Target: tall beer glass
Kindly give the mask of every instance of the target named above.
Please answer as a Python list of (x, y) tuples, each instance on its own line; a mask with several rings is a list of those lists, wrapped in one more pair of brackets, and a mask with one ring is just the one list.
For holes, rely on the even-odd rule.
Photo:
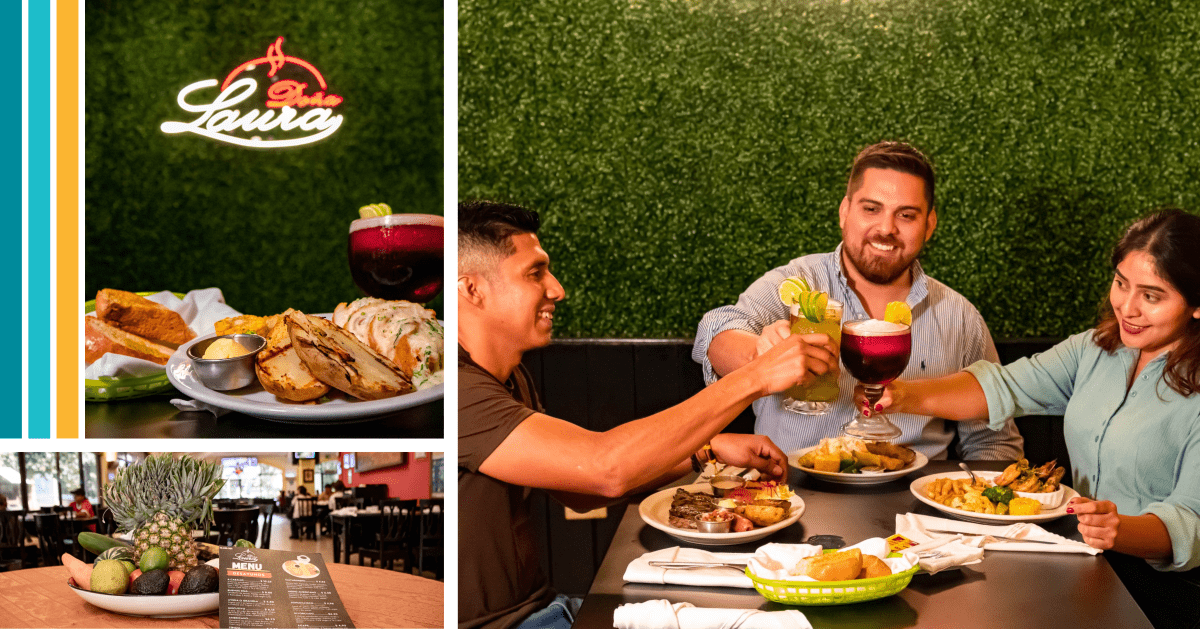
[[(797, 385), (785, 391), (782, 405), (784, 409), (796, 413), (808, 415), (826, 415), (839, 396), (838, 375), (835, 371), (818, 376), (807, 385)], [(790, 313), (791, 330), (792, 334), (809, 334), (816, 333), (828, 335), (835, 344), (839, 344), (841, 336), (841, 321), (843, 313), (843, 304), (830, 299), (827, 304), (823, 320), (819, 322), (812, 322), (801, 313), (799, 304), (792, 305)]]

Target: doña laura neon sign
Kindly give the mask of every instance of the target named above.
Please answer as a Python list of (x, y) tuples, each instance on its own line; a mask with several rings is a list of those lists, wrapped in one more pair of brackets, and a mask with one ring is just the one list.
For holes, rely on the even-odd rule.
[[(191, 122), (168, 121), (161, 124), (159, 129), (168, 134), (192, 133), (234, 145), (256, 148), (284, 148), (305, 145), (327, 138), (339, 129), (344, 117), (333, 112), (345, 99), (330, 92), (324, 76), (313, 65), (302, 59), (284, 54), (282, 50), (283, 37), (279, 37), (268, 48), (265, 56), (247, 61), (231, 71), (220, 86), (221, 93), (209, 103), (192, 103), (189, 98), (193, 93), (217, 86), (217, 79), (196, 82), (183, 88), (177, 98), (178, 104), (184, 111), (200, 115)], [(254, 108), (245, 113), (234, 107), (251, 99), (258, 91), (258, 80), (247, 74), (266, 64), (267, 78), (271, 81), (264, 100), (265, 110)], [(285, 137), (259, 136), (273, 132)], [(283, 78), (281, 71), (286, 70), (289, 78)], [(305, 92), (314, 86), (316, 91)]]

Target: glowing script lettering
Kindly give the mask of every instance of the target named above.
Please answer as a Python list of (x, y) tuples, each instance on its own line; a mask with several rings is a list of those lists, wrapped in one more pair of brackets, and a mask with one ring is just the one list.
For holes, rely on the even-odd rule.
[[(220, 93), (209, 103), (192, 96), (196, 93), (219, 86), (216, 79), (199, 81), (183, 88), (178, 94), (177, 104), (183, 111), (199, 115), (192, 122), (169, 121), (161, 123), (160, 128), (166, 134), (191, 133), (229, 144), (252, 148), (287, 148), (319, 142), (336, 132), (343, 122), (343, 116), (333, 112), (344, 100), (341, 96), (330, 93), (325, 79), (317, 69), (305, 60), (282, 54), (283, 37), (279, 37), (268, 49), (266, 56), (247, 61), (233, 70), (220, 86)], [(251, 109), (244, 113), (236, 107), (258, 94), (259, 82), (255, 77), (239, 75), (267, 68), (266, 78), (271, 81), (262, 102), (266, 109)], [(316, 82), (317, 90), (306, 94), (311, 84), (301, 77)], [(294, 78), (284, 78), (278, 74), (285, 69), (293, 74)]]

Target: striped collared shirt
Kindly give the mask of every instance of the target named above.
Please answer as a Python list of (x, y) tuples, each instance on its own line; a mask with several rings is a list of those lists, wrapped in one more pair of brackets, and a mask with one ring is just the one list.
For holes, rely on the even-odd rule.
[[(998, 363), (997, 351), (982, 316), (963, 296), (924, 273), (919, 261), (912, 265), (913, 284), (906, 302), (913, 312), (912, 353), (902, 379), (924, 379), (956, 373), (979, 359)], [(807, 277), (814, 290), (822, 290), (844, 305), (843, 321), (870, 318), (857, 295), (849, 288), (840, 263), (842, 244), (832, 252), (803, 256), (765, 274), (740, 295), (737, 304), (719, 307), (707, 313), (699, 324), (691, 357), (701, 365), (707, 385), (718, 380), (707, 354), (711, 341), (720, 331), (743, 330), (757, 335), (769, 324), (788, 317), (788, 308), (779, 301), (779, 284), (789, 276)], [(960, 439), (961, 459), (1015, 460), (1022, 455), (1023, 441), (1011, 420), (999, 431), (990, 430), (985, 421), (953, 422), (927, 416), (891, 413), (888, 418), (904, 432), (895, 442), (907, 445), (933, 459), (945, 459), (956, 428)], [(785, 453), (815, 445), (823, 438), (838, 436), (842, 425), (851, 420), (856, 412), (851, 401), (856, 379), (844, 368), (839, 379), (840, 396), (828, 414), (821, 416), (800, 415), (782, 409), (780, 393), (753, 402), (756, 419), (755, 432), (769, 436)]]

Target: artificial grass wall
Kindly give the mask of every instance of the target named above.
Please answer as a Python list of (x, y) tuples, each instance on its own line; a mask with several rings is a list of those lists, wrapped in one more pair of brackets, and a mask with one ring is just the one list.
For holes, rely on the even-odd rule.
[[(316, 0), (288, 2), (261, 0), (88, 0), (85, 13), (86, 295), (90, 299), (99, 288), (184, 291), (211, 286), (221, 287), (229, 304), (245, 313), (270, 314), (292, 307), (313, 312), (330, 312), (336, 304), (359, 296), (347, 266), (347, 231), (360, 205), (385, 201), (397, 212), (443, 214), (443, 6), (437, 0)], [(328, 81), (329, 91), (346, 99), (336, 110), (345, 117), (340, 129), (322, 143), (267, 152), (228, 145), (190, 134), (168, 135), (158, 130), (161, 122), (194, 120), (175, 103), (180, 88), (203, 79), (222, 79), (239, 64), (262, 56), (278, 36), (284, 36), (283, 52), (314, 64)], [(196, 103), (217, 96), (215, 88), (189, 98)], [(243, 112), (263, 107), (261, 98), (237, 106)]]
[(882, 139), (906, 139), (928, 152), (938, 172), (939, 230), (922, 258), (928, 271), (975, 302), (996, 336), (1064, 336), (1090, 327), (1111, 278), (1106, 256), (1125, 224), (1157, 205), (1200, 207), (1199, 61), (1200, 5), (1185, 2), (1073, 0), (829, 1), (661, 0), (545, 0), (533, 2), (459, 1), (459, 197), (525, 202), (543, 215), (542, 239), (568, 295), (555, 314), (558, 335), (580, 337), (688, 337), (705, 311), (732, 301), (757, 276), (799, 255), (830, 250), (840, 241), (836, 212), (852, 157), (863, 146)]

